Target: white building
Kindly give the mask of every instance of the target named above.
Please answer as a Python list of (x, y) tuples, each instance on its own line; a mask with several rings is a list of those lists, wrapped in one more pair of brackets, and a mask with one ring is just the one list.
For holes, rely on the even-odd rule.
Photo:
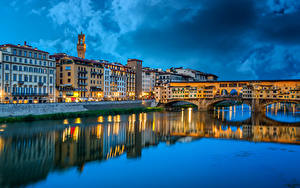
[(180, 67), (178, 68), (171, 68), (166, 71), (168, 72), (178, 74), (191, 77), (195, 80), (193, 81), (214, 81), (218, 79), (218, 77), (216, 75), (202, 72), (197, 70), (191, 69)]
[(104, 66), (104, 70), (103, 73), (104, 71), (103, 77), (104, 75), (103, 86), (103, 92), (104, 98), (109, 98), (111, 94), (110, 93), (110, 80), (111, 70), (109, 68), (105, 68)]
[(56, 68), (55, 61), (49, 58), (49, 53), (44, 51), (39, 50), (30, 46), (26, 45), (26, 41), (24, 45), (16, 45), (8, 44), (0, 45), (0, 50), (2, 51), (0, 75), (1, 87), (1, 102), (10, 103), (22, 103), (55, 102), (55, 90)]
[(157, 71), (153, 69), (147, 68), (143, 68), (142, 73), (142, 85), (143, 97), (146, 98), (152, 97), (154, 91), (155, 83), (156, 83)]

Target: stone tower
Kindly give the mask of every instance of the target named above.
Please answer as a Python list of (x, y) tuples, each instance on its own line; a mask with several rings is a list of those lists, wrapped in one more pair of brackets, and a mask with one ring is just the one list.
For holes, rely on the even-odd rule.
[(127, 62), (127, 66), (131, 68), (131, 69), (135, 71), (135, 95), (136, 99), (141, 99), (142, 97), (142, 60), (136, 59), (128, 59)]
[(85, 35), (81, 32), (78, 36), (78, 40), (77, 47), (78, 57), (85, 59), (86, 46), (85, 41)]

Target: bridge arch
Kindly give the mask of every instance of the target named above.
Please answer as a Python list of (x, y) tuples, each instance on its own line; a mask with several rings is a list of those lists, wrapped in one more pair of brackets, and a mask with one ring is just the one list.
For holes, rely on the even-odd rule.
[(248, 100), (244, 100), (240, 98), (237, 96), (235, 97), (221, 98), (209, 101), (207, 107), (209, 110), (213, 110), (215, 106), (219, 103), (227, 101), (231, 101), (240, 102), (243, 104), (247, 104), (250, 107), (252, 107), (252, 105)]
[(269, 105), (279, 103), (289, 103), (296, 104), (300, 104), (300, 101), (298, 100), (288, 100), (282, 101), (282, 99), (279, 99), (275, 100), (261, 100), (260, 105), (262, 109), (262, 111), (265, 111)]
[(186, 100), (178, 99), (180, 100), (175, 100), (169, 101), (169, 102), (164, 104), (164, 106), (169, 107), (174, 106), (174, 104), (182, 102), (183, 103), (191, 104), (196, 106), (199, 107), (199, 103), (198, 100)]

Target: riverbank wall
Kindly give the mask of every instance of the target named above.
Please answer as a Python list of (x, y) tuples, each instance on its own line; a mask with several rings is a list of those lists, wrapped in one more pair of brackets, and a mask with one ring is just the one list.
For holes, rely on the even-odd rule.
[(67, 113), (76, 112), (95, 111), (99, 110), (122, 109), (127, 109), (140, 108), (153, 107), (157, 106), (153, 100), (136, 100), (134, 101), (106, 101), (96, 102), (74, 103), (52, 103), (30, 104), (0, 104), (0, 117), (12, 117), (32, 115), (43, 115), (52, 114)]

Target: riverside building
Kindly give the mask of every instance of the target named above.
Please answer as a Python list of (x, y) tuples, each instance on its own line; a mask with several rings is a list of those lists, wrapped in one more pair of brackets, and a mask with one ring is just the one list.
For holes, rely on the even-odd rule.
[(128, 59), (127, 63), (127, 67), (130, 67), (135, 73), (135, 99), (141, 99), (142, 97), (142, 60), (136, 59)]
[(104, 60), (100, 61), (103, 65), (105, 71), (104, 75), (104, 94), (105, 100), (127, 100), (133, 98), (134, 98), (135, 86), (134, 88), (135, 80), (135, 72), (130, 68), (119, 63), (110, 63), (107, 61), (102, 61)]
[(142, 95), (144, 99), (149, 99), (153, 98), (154, 94), (154, 89), (156, 81), (156, 78), (158, 74), (158, 71), (154, 69), (152, 69), (148, 67), (144, 67), (142, 70)]
[(60, 53), (50, 56), (56, 60), (57, 80), (56, 84), (57, 90), (57, 100), (60, 102), (75, 102), (94, 101), (98, 101), (103, 99), (103, 66), (100, 62), (66, 55), (65, 54)]
[(0, 96), (0, 103), (32, 103), (55, 102), (55, 82), (56, 68), (55, 61), (49, 57), (49, 53), (27, 45), (25, 41), (24, 45), (20, 45), (6, 44), (0, 45), (0, 89), (1, 87)]

